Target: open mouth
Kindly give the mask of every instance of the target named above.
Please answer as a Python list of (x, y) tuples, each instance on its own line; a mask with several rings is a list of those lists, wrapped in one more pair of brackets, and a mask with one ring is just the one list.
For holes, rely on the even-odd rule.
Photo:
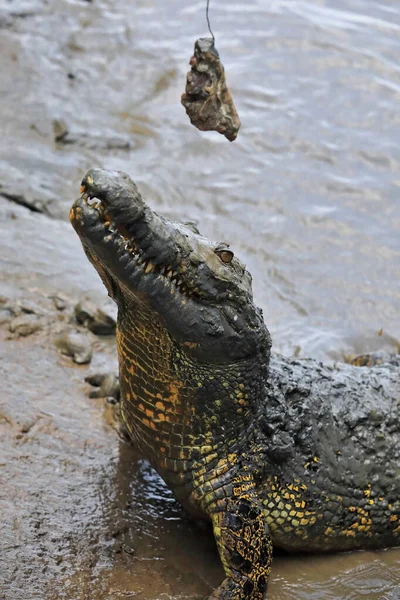
[(72, 223), (80, 221), (80, 215), (83, 207), (85, 213), (90, 213), (92, 223), (95, 215), (97, 225), (101, 224), (103, 229), (102, 235), (104, 242), (111, 243), (118, 251), (120, 258), (123, 253), (130, 257), (129, 266), (134, 265), (136, 274), (150, 281), (164, 284), (176, 291), (188, 298), (198, 295), (183, 279), (179, 269), (170, 265), (156, 262), (147, 256), (149, 250), (144, 251), (125, 226), (116, 221), (110, 209), (102, 200), (95, 196), (83, 185), (80, 190), (81, 196), (71, 209), (70, 218)]

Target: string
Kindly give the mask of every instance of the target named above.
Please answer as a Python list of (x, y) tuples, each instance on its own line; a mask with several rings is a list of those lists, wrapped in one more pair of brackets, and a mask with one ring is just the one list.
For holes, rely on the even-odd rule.
[(209, 31), (212, 37), (213, 41), (214, 43), (215, 41), (215, 37), (212, 30), (210, 25), (209, 12), (209, 6), (210, 0), (207, 0), (206, 9), (206, 17)]

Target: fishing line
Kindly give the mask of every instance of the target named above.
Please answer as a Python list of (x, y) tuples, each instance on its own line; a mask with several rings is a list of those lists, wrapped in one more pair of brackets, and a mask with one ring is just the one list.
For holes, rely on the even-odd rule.
[(215, 37), (212, 30), (210, 25), (209, 12), (209, 6), (210, 0), (207, 0), (206, 9), (206, 17), (209, 31), (212, 37), (213, 41), (214, 43), (215, 41)]

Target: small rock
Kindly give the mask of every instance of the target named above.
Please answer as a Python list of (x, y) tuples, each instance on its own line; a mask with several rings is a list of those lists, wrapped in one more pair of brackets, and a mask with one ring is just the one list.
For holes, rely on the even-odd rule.
[(7, 308), (0, 309), (0, 325), (6, 324), (6, 323), (10, 322), (13, 318), (15, 316), (10, 308), (6, 307)]
[(51, 297), (55, 306), (57, 310), (62, 311), (67, 307), (67, 298), (61, 293), (59, 293)]
[(103, 374), (94, 374), (85, 378), (85, 381), (91, 385), (98, 388), (98, 389), (89, 393), (89, 398), (107, 398), (111, 404), (112, 403), (118, 402), (120, 397), (120, 388), (118, 376), (112, 373), (107, 373)]
[(96, 373), (85, 377), (85, 381), (94, 387), (100, 387), (105, 375), (104, 373)]
[(56, 142), (62, 141), (68, 134), (69, 133), (67, 125), (65, 121), (61, 119), (54, 119), (52, 123), (54, 138)]
[(116, 327), (116, 323), (115, 318), (100, 308), (89, 298), (85, 296), (75, 307), (75, 315), (77, 322), (85, 326), (96, 335), (111, 335), (115, 333)]
[(74, 330), (65, 330), (56, 337), (55, 342), (56, 346), (61, 352), (61, 353), (72, 357), (73, 361), (78, 364), (86, 364), (90, 362), (92, 357), (92, 349), (90, 341), (86, 335)]
[(24, 313), (29, 314), (42, 315), (43, 311), (41, 307), (37, 304), (29, 300), (23, 299), (17, 301), (17, 309)]
[(33, 420), (28, 420), (20, 425), (20, 433), (25, 434), (29, 433), (29, 432), (35, 424), (37, 420), (38, 419), (31, 419)]
[(40, 320), (35, 314), (25, 314), (15, 318), (11, 321), (9, 325), (9, 329), (11, 333), (15, 333), (20, 336), (26, 337), (34, 333), (39, 330), (43, 326)]

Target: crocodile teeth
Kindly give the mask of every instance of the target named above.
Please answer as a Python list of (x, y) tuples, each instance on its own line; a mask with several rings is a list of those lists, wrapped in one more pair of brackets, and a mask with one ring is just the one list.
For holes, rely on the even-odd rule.
[[(105, 212), (105, 208), (101, 201), (96, 198), (90, 196), (86, 193), (82, 193), (82, 197), (90, 207), (95, 209), (101, 214), (101, 220), (109, 234), (105, 238), (106, 241), (113, 241), (114, 236), (118, 236), (117, 242), (124, 247), (125, 251), (130, 253), (135, 262), (137, 267), (142, 269), (143, 274), (148, 274), (155, 271), (159, 279), (160, 275), (164, 283), (169, 280), (180, 293), (190, 298), (196, 290), (191, 290), (180, 276), (180, 272), (176, 271), (169, 265), (155, 264), (150, 261), (146, 261), (141, 250), (137, 245), (134, 239), (127, 238), (119, 229), (112, 219), (111, 215)], [(172, 288), (170, 293), (174, 293)]]

